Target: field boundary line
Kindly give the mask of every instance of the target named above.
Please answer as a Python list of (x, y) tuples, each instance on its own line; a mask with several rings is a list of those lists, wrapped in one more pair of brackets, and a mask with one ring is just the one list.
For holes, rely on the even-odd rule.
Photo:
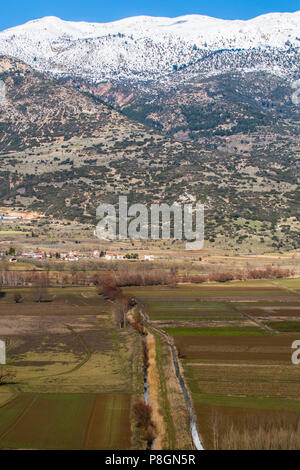
[(9, 388), (13, 390), (13, 395), (0, 405), (0, 409), (2, 408), (14, 400), (20, 395), (21, 391), (17, 389), (17, 391), (15, 386), (9, 385)]
[(249, 364), (225, 363), (215, 363), (187, 362), (186, 364), (187, 366), (206, 367), (206, 366), (211, 367), (241, 367), (250, 368), (248, 367), (255, 368), (267, 368), (265, 367), (280, 368), (282, 367), (287, 368), (294, 369), (295, 366), (291, 364), (252, 364), (254, 363)]
[(21, 420), (32, 407), (37, 400), (38, 399), (38, 395), (34, 395), (32, 399), (29, 404), (25, 407), (17, 417), (15, 421), (10, 425), (8, 429), (5, 430), (0, 436), (0, 440), (8, 434)]
[(66, 299), (65, 302), (66, 304), (71, 306), (71, 307), (75, 308), (75, 309), (79, 307), (78, 305), (74, 304), (73, 304), (69, 301)]
[(275, 335), (280, 334), (272, 328), (270, 326), (265, 324), (259, 320), (254, 318), (250, 315), (238, 309), (232, 301), (229, 301), (228, 304), (237, 312), (243, 316), (247, 318), (254, 323), (260, 328), (265, 330), (269, 332), (273, 335)]
[(89, 348), (87, 344), (80, 334), (74, 330), (74, 328), (69, 325), (66, 324), (66, 326), (72, 334), (74, 334), (83, 347), (86, 353), (86, 357), (78, 364), (71, 369), (71, 370), (60, 373), (54, 375), (63, 375), (71, 373), (79, 369), (91, 359), (92, 353)]
[(284, 286), (275, 281), (271, 281), (271, 283), (277, 287), (278, 287), (282, 290), (288, 291), (288, 292), (292, 293), (297, 296), (300, 297), (300, 293), (291, 288)]
[(96, 401), (97, 395), (95, 395), (94, 398), (94, 400), (92, 408), (88, 421), (84, 438), (83, 447), (84, 449), (88, 449), (87, 445), (89, 441), (90, 437), (91, 430), (94, 423), (96, 410)]

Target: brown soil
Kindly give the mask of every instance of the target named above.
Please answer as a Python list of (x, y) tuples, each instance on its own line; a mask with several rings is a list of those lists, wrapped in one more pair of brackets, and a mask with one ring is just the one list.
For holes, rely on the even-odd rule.
[(291, 344), (297, 338), (297, 334), (287, 334), (289, 335), (254, 337), (175, 337), (175, 343), (181, 357), (190, 360), (243, 361), (279, 361), (291, 364)]
[[(128, 394), (117, 395), (115, 401), (113, 395), (98, 394), (95, 397), (93, 408), (90, 417), (86, 434), (84, 448), (98, 450), (100, 441), (103, 445), (103, 449), (115, 449), (117, 444), (119, 449), (130, 449), (130, 432), (128, 432), (128, 426), (130, 422), (130, 395)], [(118, 414), (112, 412), (112, 406), (110, 406), (108, 410), (107, 403), (108, 400), (113, 400), (110, 405), (114, 404), (115, 408), (119, 410)], [(111, 426), (102, 426), (105, 421), (111, 422)], [(117, 421), (116, 425), (110, 421)]]

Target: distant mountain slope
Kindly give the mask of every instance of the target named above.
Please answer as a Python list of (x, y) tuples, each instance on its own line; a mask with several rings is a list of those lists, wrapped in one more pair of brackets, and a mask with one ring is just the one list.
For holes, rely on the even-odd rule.
[[(88, 92), (124, 113), (130, 118), (182, 141), (196, 141), (211, 149), (250, 154), (262, 140), (266, 140), (266, 154), (281, 155), (281, 145), (277, 145), (278, 140), (284, 139), (286, 145), (294, 149), (299, 131), (299, 107), (292, 104), (293, 82), (300, 77), (300, 11), (292, 13), (272, 13), (246, 21), (228, 21), (197, 15), (192, 15), (175, 18), (134, 17), (110, 23), (67, 22), (54, 17), (43, 18), (0, 32), (0, 52), (21, 59), (38, 71), (45, 72), (58, 78), (64, 83)], [(60, 131), (67, 136), (69, 131), (67, 121)]]
[[(0, 57), (0, 78), (5, 84), (5, 92), (6, 98), (4, 104), (0, 108), (0, 151), (19, 150), (51, 142), (57, 139), (62, 141), (67, 140), (74, 136), (81, 137), (95, 137), (100, 135), (108, 128), (112, 129), (120, 127), (127, 119), (95, 98), (59, 84), (55, 79), (41, 75), (22, 62), (6, 57)], [(133, 128), (139, 128), (138, 124), (131, 123)]]
[[(295, 136), (291, 134), (275, 142), (256, 139), (255, 148), (251, 153), (238, 151), (232, 147), (224, 148), (208, 141), (204, 144), (193, 141), (178, 141), (151, 128), (134, 121), (89, 95), (63, 85), (54, 79), (33, 70), (22, 62), (12, 58), (0, 57), (0, 79), (4, 82), (6, 90), (5, 102), (0, 104), (0, 205), (40, 212), (57, 218), (95, 224), (96, 207), (103, 201), (116, 203), (119, 195), (127, 194), (130, 202), (154, 203), (198, 200), (206, 205), (206, 240), (215, 246), (240, 247), (245, 250), (260, 251), (277, 248), (289, 249), (297, 247), (299, 242), (296, 218), (299, 207), (299, 196), (296, 166), (298, 145)], [(176, 99), (169, 104), (174, 106)], [(237, 146), (245, 145), (238, 141)]]
[(173, 74), (173, 80), (169, 80), (169, 86), (159, 80), (153, 80), (133, 85), (131, 81), (123, 82), (116, 81), (94, 84), (83, 80), (67, 79), (63, 81), (73, 87), (88, 91), (114, 107), (121, 110), (130, 118), (147, 125), (177, 140), (198, 142), (207, 150), (219, 150), (228, 154), (245, 155), (249, 157), (263, 156), (278, 162), (299, 154), (300, 107), (293, 103), (292, 98), (294, 91), (286, 80), (275, 75), (262, 72), (250, 72), (246, 73), (236, 72), (226, 73), (203, 79), (195, 74), (188, 79), (183, 78), (188, 72), (183, 70)]

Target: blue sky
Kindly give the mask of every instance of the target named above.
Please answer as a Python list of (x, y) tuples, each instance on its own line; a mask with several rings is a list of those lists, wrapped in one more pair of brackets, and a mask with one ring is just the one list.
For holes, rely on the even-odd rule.
[(39, 0), (9, 0), (1, 3), (0, 12), (0, 30), (21, 24), (27, 21), (45, 16), (57, 16), (66, 20), (79, 20), (97, 22), (103, 22), (112, 21), (130, 16), (144, 15), (173, 17), (188, 14), (200, 14), (227, 19), (248, 19), (266, 13), (280, 11), (293, 11), (300, 10), (300, 0), (263, 0), (257, 3), (252, 0), (226, 0), (203, 1), (189, 0), (153, 0), (149, 1), (133, 0), (116, 0), (112, 1), (92, 0), (50, 0), (43, 2)]

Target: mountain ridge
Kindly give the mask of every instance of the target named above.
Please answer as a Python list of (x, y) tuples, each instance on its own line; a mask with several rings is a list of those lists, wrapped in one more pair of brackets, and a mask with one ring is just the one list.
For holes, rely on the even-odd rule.
[(125, 116), (89, 94), (67, 87), (55, 79), (32, 69), (28, 65), (13, 58), (1, 57), (0, 62), (0, 78), (6, 85), (6, 101), (0, 105), (0, 202), (2, 207), (40, 213), (56, 220), (74, 220), (94, 228), (96, 221), (96, 207), (102, 202), (117, 203), (119, 195), (127, 195), (129, 204), (141, 202), (145, 204), (199, 201), (205, 205), (206, 215), (206, 240), (214, 246), (248, 250), (292, 249), (298, 247), (297, 216), (299, 197), (295, 167), (299, 150), (295, 139), (292, 135), (275, 142), (268, 142), (255, 135), (255, 149), (248, 153), (238, 152), (233, 148), (214, 148), (214, 140), (209, 148), (197, 142), (177, 141)]
[[(23, 25), (8, 29), (0, 32), (0, 54), (9, 55), (24, 61), (36, 69), (59, 77), (71, 75), (97, 82), (111, 79), (118, 80), (130, 79), (136, 81), (154, 78), (164, 78), (175, 69), (204, 61), (209, 64), (209, 53), (221, 51), (233, 51), (230, 60), (234, 69), (236, 52), (241, 51), (252, 51), (256, 57), (254, 63), (262, 56), (262, 62), (266, 61), (265, 56), (271, 56), (271, 64), (266, 65), (267, 71), (294, 79), (299, 74), (300, 26), (300, 11), (292, 13), (275, 13), (263, 15), (249, 20), (224, 20), (198, 15), (190, 15), (174, 18), (135, 17), (107, 23), (68, 22), (55, 17), (47, 17), (29, 22)], [(210, 70), (197, 68), (197, 73), (212, 74), (225, 72), (221, 65), (220, 69), (214, 67)], [(244, 61), (249, 68), (263, 70), (263, 64), (252, 64), (248, 56)], [(287, 65), (285, 55), (290, 57)]]

